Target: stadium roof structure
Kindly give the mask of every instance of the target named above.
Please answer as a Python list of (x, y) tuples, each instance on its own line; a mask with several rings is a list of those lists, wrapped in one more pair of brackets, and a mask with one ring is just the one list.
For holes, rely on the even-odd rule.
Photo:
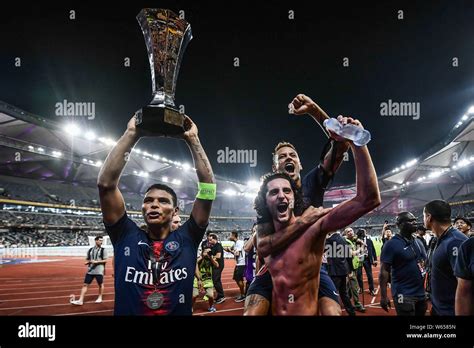
[[(113, 139), (99, 137), (91, 133), (85, 133), (78, 129), (70, 128), (64, 128), (64, 124), (50, 120), (28, 112), (9, 104), (0, 101), (0, 169), (0, 174), (28, 178), (36, 180), (44, 180), (75, 184), (90, 187), (95, 187), (100, 168), (107, 154), (115, 143)], [(182, 163), (142, 150), (134, 149), (130, 155), (128, 162), (121, 179), (121, 189), (127, 191), (141, 193), (150, 185), (158, 182), (170, 184), (177, 192), (179, 199), (183, 200), (185, 205), (191, 203), (196, 195), (197, 181), (197, 175), (191, 165)], [(248, 184), (232, 182), (216, 175), (218, 186), (218, 195), (225, 199), (227, 195), (233, 199), (221, 209), (232, 210), (234, 214), (240, 209), (245, 210), (247, 214), (252, 211), (251, 203), (248, 207), (237, 202), (241, 199), (247, 201), (251, 191), (256, 189), (255, 182), (250, 190)]]
[[(428, 202), (435, 199), (443, 199), (448, 201), (459, 200), (465, 198), (470, 199), (474, 198), (474, 109), (472, 106), (466, 115), (454, 126), (445, 139), (418, 157), (407, 162), (389, 172), (379, 177), (378, 181), (382, 198), (382, 204), (375, 212), (397, 213), (403, 210), (414, 210), (421, 207)], [(355, 195), (355, 185), (342, 187), (335, 187), (326, 192), (325, 201), (335, 203), (343, 201)]]
[[(115, 143), (114, 139), (98, 137), (73, 128), (65, 129), (64, 124), (46, 119), (0, 101), (0, 174), (8, 176), (18, 176), (38, 180), (54, 181), (90, 187), (95, 187), (100, 167), (110, 149)], [(474, 192), (473, 176), (474, 160), (474, 108), (471, 108), (439, 144), (412, 160), (379, 177), (379, 185), (382, 195), (382, 205), (374, 212), (391, 213), (419, 208), (432, 199), (444, 199), (450, 201), (466, 197), (473, 198)], [(141, 150), (133, 149), (121, 180), (121, 189), (127, 192), (142, 193), (150, 184), (158, 182), (170, 184), (176, 191), (185, 206), (193, 202), (196, 193), (197, 177), (192, 166)], [(216, 174), (218, 186), (218, 198), (214, 207), (222, 211), (232, 211), (233, 216), (253, 216), (252, 201), (259, 186), (258, 182), (241, 183), (230, 181)], [(336, 204), (355, 196), (355, 185), (340, 187), (333, 187), (325, 193), (325, 203)]]

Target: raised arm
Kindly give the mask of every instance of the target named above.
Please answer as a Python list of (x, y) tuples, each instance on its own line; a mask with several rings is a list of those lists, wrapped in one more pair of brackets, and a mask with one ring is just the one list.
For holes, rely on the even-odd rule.
[[(185, 126), (188, 130), (184, 133), (183, 137), (191, 151), (199, 182), (207, 184), (215, 184), (215, 180), (212, 168), (205, 152), (198, 137), (198, 128), (190, 118), (187, 115), (185, 121)], [(192, 215), (197, 224), (202, 227), (207, 225), (209, 218), (213, 201), (211, 200), (196, 198), (193, 206)]]
[[(303, 94), (298, 94), (291, 103), (291, 107), (294, 114), (296, 115), (309, 114), (322, 128), (324, 120), (329, 118), (325, 111), (309, 97)], [(344, 158), (344, 154), (349, 150), (349, 142), (345, 141), (335, 141), (335, 140), (330, 143), (330, 147), (325, 156), (322, 162), (322, 166), (328, 177), (332, 178), (340, 166)]]
[[(358, 147), (351, 142), (351, 148), (354, 155), (356, 170), (356, 188), (357, 192), (355, 197), (342, 203), (333, 209), (326, 215), (319, 220), (309, 229), (313, 232), (326, 234), (331, 231), (334, 231), (349, 225), (365, 214), (371, 211), (379, 205), (381, 201), (376, 172), (371, 159), (367, 146)], [(354, 120), (350, 118), (339, 118), (344, 122), (351, 123), (362, 128), (361, 124), (358, 120)]]
[[(253, 248), (255, 244), (254, 244), (256, 240), (256, 230), (249, 239), (245, 242), (244, 247), (244, 252), (246, 253), (250, 253)], [(254, 229), (255, 231), (255, 228)]]
[(104, 222), (108, 224), (114, 224), (125, 214), (125, 204), (121, 193), (118, 187), (119, 180), (133, 147), (139, 139), (138, 131), (135, 126), (135, 116), (127, 123), (127, 129), (110, 152), (100, 170), (97, 183), (99, 191), (100, 203)]
[(270, 255), (275, 255), (283, 250), (295, 240), (312, 225), (333, 208), (321, 208), (323, 207), (316, 208), (311, 206), (306, 209), (302, 215), (296, 218), (296, 222), (286, 227), (277, 233), (274, 233), (273, 224), (269, 223), (260, 224), (256, 226), (257, 230), (257, 250), (260, 258), (265, 258)]

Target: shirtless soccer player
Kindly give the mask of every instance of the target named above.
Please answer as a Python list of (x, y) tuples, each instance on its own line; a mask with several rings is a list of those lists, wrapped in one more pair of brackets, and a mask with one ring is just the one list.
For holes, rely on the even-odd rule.
[[(298, 190), (302, 190), (305, 206), (322, 207), (325, 189), (338, 169), (349, 146), (347, 141), (339, 142), (331, 138), (323, 151), (319, 164), (312, 169), (303, 177), (301, 176), (302, 166), (297, 151), (291, 143), (281, 142), (275, 147), (273, 155), (273, 171), (286, 172), (296, 183)], [(248, 291), (245, 306), (244, 315), (267, 315), (271, 306), (272, 288), (272, 281), (267, 267), (258, 268), (258, 272)], [(258, 252), (258, 257), (263, 265), (262, 259), (270, 254), (287, 247), (292, 240), (292, 235), (299, 234), (296, 230), (307, 229), (322, 212), (315, 210), (308, 210), (303, 217), (298, 217), (298, 224), (291, 225), (284, 234), (286, 238), (279, 241), (271, 246), (262, 238)], [(319, 310), (321, 315), (341, 315), (341, 308), (339, 304), (339, 298), (336, 287), (326, 270), (322, 267), (320, 275), (319, 296)], [(300, 94), (295, 97), (290, 105), (295, 115), (308, 114), (321, 125), (325, 119), (329, 118), (325, 112), (312, 100), (304, 94)], [(271, 222), (264, 219), (258, 219), (257, 232), (260, 237), (273, 233), (273, 226)], [(257, 247), (257, 241), (254, 242)]]
[[(269, 255), (265, 258), (265, 263), (272, 277), (273, 284), (272, 297), (272, 314), (277, 315), (318, 315), (318, 299), (319, 277), (326, 234), (349, 225), (379, 205), (381, 200), (376, 175), (367, 146), (358, 147), (350, 143), (354, 157), (356, 169), (356, 185), (357, 193), (355, 197), (330, 210), (309, 227), (304, 229), (294, 236), (292, 243), (284, 249)], [(284, 237), (285, 229), (289, 226), (298, 223), (295, 214), (303, 205), (302, 195), (298, 190), (296, 184), (287, 173), (277, 173), (266, 174), (255, 202), (255, 207), (258, 215), (273, 221), (274, 231), (268, 236), (267, 241), (271, 245)], [(339, 117), (340, 122), (353, 124), (362, 127), (359, 121), (348, 118)], [(338, 141), (340, 137), (334, 136)]]

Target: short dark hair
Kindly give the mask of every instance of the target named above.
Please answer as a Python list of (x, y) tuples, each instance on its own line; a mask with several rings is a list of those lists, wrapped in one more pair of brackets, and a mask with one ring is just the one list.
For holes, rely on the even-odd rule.
[(214, 233), (210, 233), (209, 235), (212, 239), (217, 240), (218, 240), (218, 238), (216, 234)]
[(300, 190), (297, 187), (296, 182), (286, 173), (282, 172), (266, 173), (261, 179), (262, 183), (256, 198), (254, 202), (254, 207), (260, 219), (264, 221), (272, 221), (268, 208), (266, 204), (266, 195), (268, 191), (267, 184), (271, 181), (280, 178), (287, 180), (290, 184), (294, 194), (295, 199), (293, 211), (295, 216), (301, 215), (304, 210), (304, 206), (303, 197)]
[(238, 232), (236, 231), (232, 231), (231, 234), (235, 236), (237, 239), (238, 237)]
[(430, 214), (435, 221), (442, 223), (451, 223), (451, 208), (449, 204), (445, 201), (443, 200), (433, 200), (425, 205), (424, 209), (425, 209), (426, 213)]
[(154, 189), (161, 190), (168, 192), (172, 197), (173, 201), (173, 207), (177, 207), (177, 196), (174, 190), (170, 187), (166, 185), (162, 184), (154, 184), (147, 188), (147, 189), (145, 192), (145, 194)]
[(103, 239), (103, 236), (96, 236), (95, 238), (95, 242), (96, 241), (100, 239)]
[(359, 238), (367, 234), (365, 229), (358, 229), (356, 234), (358, 238)]
[(470, 220), (462, 216), (459, 216), (455, 218), (454, 223), (455, 224), (458, 220), (462, 220), (463, 221), (469, 226), (472, 228), (472, 224)]

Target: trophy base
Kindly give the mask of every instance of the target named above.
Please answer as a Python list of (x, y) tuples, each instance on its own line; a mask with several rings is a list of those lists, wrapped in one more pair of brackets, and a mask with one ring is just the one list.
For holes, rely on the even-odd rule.
[(185, 132), (184, 125), (185, 116), (175, 109), (168, 106), (158, 105), (148, 105), (137, 111), (136, 116), (136, 125), (145, 135), (166, 136), (181, 134)]

